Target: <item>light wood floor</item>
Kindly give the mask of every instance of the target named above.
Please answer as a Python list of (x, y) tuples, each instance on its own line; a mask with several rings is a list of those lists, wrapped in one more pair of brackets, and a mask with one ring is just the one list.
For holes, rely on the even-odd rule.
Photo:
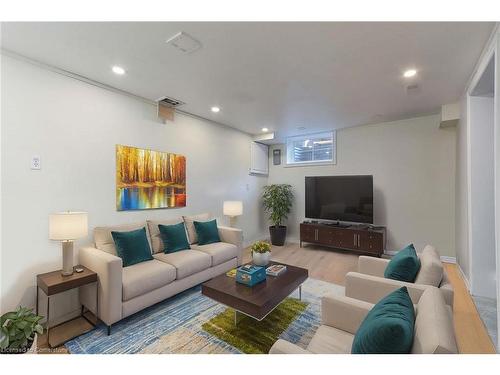
[[(300, 248), (298, 244), (293, 243), (280, 247), (272, 246), (272, 260), (302, 267), (309, 269), (309, 277), (337, 284), (343, 285), (346, 274), (351, 271), (356, 271), (358, 255), (351, 253), (310, 245)], [(455, 292), (454, 303), (454, 320), (456, 337), (460, 353), (495, 353), (495, 349), (461, 276), (455, 264), (445, 264), (450, 280), (454, 287)], [(47, 346), (45, 337), (41, 337), (39, 343), (40, 352), (49, 352)], [(244, 256), (244, 262), (251, 262), (250, 248), (246, 248)], [(66, 349), (62, 346), (50, 352), (67, 353)], [(80, 324), (77, 320), (68, 330), (78, 329), (75, 325)]]

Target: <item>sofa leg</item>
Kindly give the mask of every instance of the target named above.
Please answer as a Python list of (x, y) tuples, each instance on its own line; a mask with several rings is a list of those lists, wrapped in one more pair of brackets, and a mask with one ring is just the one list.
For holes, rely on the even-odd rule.
[(107, 335), (110, 336), (111, 334), (111, 325), (108, 325), (107, 328)]

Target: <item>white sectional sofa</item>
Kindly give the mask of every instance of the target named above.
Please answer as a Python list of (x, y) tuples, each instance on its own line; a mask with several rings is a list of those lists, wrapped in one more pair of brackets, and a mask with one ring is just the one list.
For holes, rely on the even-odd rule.
[(438, 252), (433, 246), (427, 245), (418, 255), (421, 262), (421, 267), (414, 283), (405, 282), (396, 280), (388, 279), (384, 277), (384, 271), (391, 260), (364, 256), (360, 256), (358, 262), (358, 272), (349, 272), (345, 277), (346, 296), (373, 303), (375, 303), (391, 292), (404, 286), (406, 286), (414, 303), (419, 299), (421, 295), (427, 288), (436, 287), (441, 291), (447, 304), (453, 308), (454, 292), (453, 287), (450, 281), (442, 263)]
[[(111, 331), (111, 325), (141, 310), (236, 267), (242, 263), (243, 240), (242, 231), (234, 228), (218, 227), (221, 242), (201, 246), (197, 244), (196, 234), (193, 223), (194, 220), (205, 221), (210, 219), (209, 213), (195, 216), (161, 221), (151, 221), (108, 227), (97, 227), (94, 231), (94, 246), (81, 248), (79, 252), (79, 263), (98, 273), (98, 302), (97, 315), (108, 327), (108, 335)], [(128, 231), (145, 228), (154, 259), (126, 267), (122, 267), (122, 259), (117, 255), (111, 231)], [(163, 245), (158, 226), (175, 224), (185, 222), (191, 249), (168, 254), (163, 252)], [(95, 288), (81, 288), (80, 297), (82, 304), (96, 313), (96, 303)]]
[[(269, 354), (347, 354), (351, 353), (352, 344), (357, 331), (369, 311), (373, 308), (374, 304), (364, 301), (344, 296), (328, 295), (322, 298), (322, 324), (315, 333), (307, 348), (303, 349), (297, 345), (281, 339), (276, 342), (270, 350)], [(416, 315), (414, 337), (411, 354), (457, 354), (458, 350), (455, 337), (451, 308), (446, 304), (442, 293), (436, 287), (428, 287), (415, 300), (415, 311)]]

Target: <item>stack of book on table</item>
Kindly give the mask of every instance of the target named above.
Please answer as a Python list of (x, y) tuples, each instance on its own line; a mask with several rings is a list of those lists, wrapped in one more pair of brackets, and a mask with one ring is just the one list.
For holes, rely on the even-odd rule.
[(271, 266), (266, 269), (266, 274), (270, 276), (277, 276), (285, 272), (286, 270), (286, 265), (276, 264)]

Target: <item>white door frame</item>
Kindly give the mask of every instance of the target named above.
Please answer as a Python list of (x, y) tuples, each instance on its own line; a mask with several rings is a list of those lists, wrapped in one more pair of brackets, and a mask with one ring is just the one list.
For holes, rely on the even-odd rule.
[(497, 333), (498, 341), (497, 346), (500, 347), (500, 308), (499, 304), (500, 300), (500, 75), (500, 57), (498, 52), (500, 51), (500, 39), (497, 27), (495, 33), (489, 43), (487, 48), (483, 54), (472, 78), (469, 83), (466, 93), (467, 117), (467, 127), (466, 131), (467, 137), (467, 220), (469, 269), (469, 283), (471, 294), (474, 290), (473, 277), (472, 278), (473, 268), (472, 245), (473, 241), (472, 234), (472, 218), (471, 201), (472, 193), (471, 188), (472, 184), (471, 175), (471, 133), (470, 110), (470, 97), (472, 92), (485, 70), (491, 58), (494, 56), (495, 62), (495, 85), (494, 108), (494, 172), (495, 190), (494, 194), (495, 228), (496, 279), (497, 309)]

